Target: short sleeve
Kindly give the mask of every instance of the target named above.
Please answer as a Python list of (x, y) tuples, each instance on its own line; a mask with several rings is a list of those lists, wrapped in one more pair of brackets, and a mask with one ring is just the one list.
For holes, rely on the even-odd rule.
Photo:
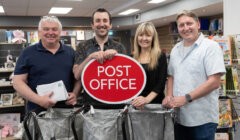
[(173, 76), (174, 73), (173, 64), (174, 50), (176, 49), (173, 48), (170, 54), (170, 59), (169, 60), (167, 73), (169, 76)]
[(86, 58), (86, 55), (84, 49), (84, 43), (80, 43), (77, 47), (75, 54), (75, 57), (74, 64), (78, 64), (78, 65), (82, 63)]
[(14, 72), (15, 75), (25, 74), (29, 72), (29, 67), (27, 61), (27, 54), (25, 50), (23, 50), (19, 57), (17, 62), (16, 65)]
[(206, 52), (206, 56), (204, 57), (204, 61), (205, 69), (207, 76), (213, 75), (214, 74), (221, 73), (222, 75), (226, 72), (224, 63), (223, 52), (219, 45), (218, 44), (218, 43), (211, 41), (208, 42), (212, 44), (208, 47), (208, 48)]

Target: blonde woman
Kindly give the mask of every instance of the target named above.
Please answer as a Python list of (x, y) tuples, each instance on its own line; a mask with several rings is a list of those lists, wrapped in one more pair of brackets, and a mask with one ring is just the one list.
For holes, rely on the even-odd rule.
[(145, 104), (152, 103), (157, 103), (161, 104), (163, 99), (164, 99), (164, 91), (167, 75), (167, 64), (166, 55), (163, 53), (161, 51), (157, 33), (154, 25), (150, 22), (145, 22), (141, 24), (137, 28), (134, 41), (134, 59), (136, 59), (143, 67), (146, 73), (147, 79), (146, 85), (144, 89), (141, 94), (132, 101), (132, 105), (136, 107), (138, 109), (143, 109)]

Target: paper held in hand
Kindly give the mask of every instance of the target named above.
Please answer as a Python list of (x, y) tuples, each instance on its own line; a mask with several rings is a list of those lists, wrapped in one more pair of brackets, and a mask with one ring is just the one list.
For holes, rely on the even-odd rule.
[(62, 80), (59, 81), (58, 81), (48, 84), (38, 85), (36, 89), (38, 94), (41, 96), (48, 94), (53, 91), (53, 95), (51, 97), (52, 100), (58, 101), (62, 101), (67, 99), (68, 97), (68, 93)]

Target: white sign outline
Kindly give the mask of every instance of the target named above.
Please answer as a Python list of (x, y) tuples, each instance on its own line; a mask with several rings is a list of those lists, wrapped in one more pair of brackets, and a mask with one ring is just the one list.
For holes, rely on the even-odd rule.
[(114, 102), (108, 101), (103, 100), (96, 97), (91, 94), (85, 87), (84, 79), (84, 75), (85, 71), (89, 65), (95, 61), (97, 61), (96, 59), (92, 60), (89, 61), (85, 66), (82, 72), (81, 77), (81, 81), (84, 89), (87, 93), (90, 96), (94, 99), (100, 102), (108, 104), (121, 104), (126, 103), (137, 97), (143, 90), (145, 88), (146, 82), (147, 78), (146, 80), (146, 75), (145, 71), (140, 63), (133, 58), (129, 56), (121, 54), (117, 54), (114, 56), (119, 56), (127, 58), (133, 61), (139, 66), (143, 73), (143, 77), (144, 81), (142, 87), (136, 95), (128, 99), (121, 101)]

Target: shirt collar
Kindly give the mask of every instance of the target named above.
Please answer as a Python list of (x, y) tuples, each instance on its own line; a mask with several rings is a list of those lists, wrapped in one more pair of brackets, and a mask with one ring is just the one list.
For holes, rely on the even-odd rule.
[[(199, 46), (203, 39), (204, 39), (204, 35), (201, 33), (199, 33), (199, 37), (198, 38), (194, 43), (194, 44), (191, 45), (193, 46)], [(181, 41), (178, 45), (177, 43), (177, 48), (181, 47), (182, 46), (183, 48), (184, 44), (184, 41)]]
[[(47, 49), (43, 47), (41, 40), (39, 40), (39, 42), (37, 46), (37, 50), (40, 51), (47, 51), (49, 50), (45, 50)], [(64, 49), (61, 42), (59, 40), (60, 46), (60, 48), (56, 51), (59, 52), (64, 51)]]
[(199, 46), (204, 38), (204, 35), (201, 33), (200, 33), (198, 38), (197, 41), (196, 40), (194, 44), (196, 44), (196, 46)]

